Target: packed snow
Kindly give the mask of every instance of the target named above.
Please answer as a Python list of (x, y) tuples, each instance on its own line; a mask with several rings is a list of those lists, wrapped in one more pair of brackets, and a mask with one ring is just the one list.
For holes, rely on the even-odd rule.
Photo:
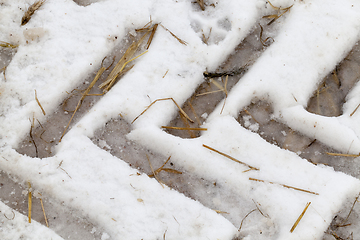
[[(198, 138), (185, 139), (168, 134), (160, 127), (168, 124), (179, 110), (173, 101), (159, 101), (141, 114), (156, 99), (171, 98), (181, 106), (204, 80), (203, 72), (216, 70), (252, 30), (263, 16), (276, 13), (267, 0), (252, 0), (205, 1), (207, 7), (203, 12), (195, 1), (181, 0), (85, 1), (80, 5), (71, 0), (47, 0), (34, 14), (26, 25), (20, 26), (22, 16), (33, 0), (0, 0), (0, 40), (19, 46), (5, 60), (3, 55), (0, 67), (7, 66), (0, 76), (0, 170), (19, 179), (19, 183), (24, 185), (28, 182), (45, 197), (63, 203), (65, 208), (86, 219), (101, 230), (100, 239), (258, 239), (297, 240), (322, 239), (333, 218), (344, 206), (352, 203), (360, 191), (360, 180), (323, 165), (314, 165), (296, 154), (268, 143), (257, 134), (242, 127), (236, 119), (240, 111), (255, 99), (264, 99), (274, 107), (274, 119), (343, 153), (360, 154), (360, 110), (349, 116), (360, 102), (360, 88), (358, 82), (348, 95), (340, 117), (326, 117), (310, 113), (304, 108), (320, 82), (343, 59), (360, 39), (360, 3), (354, 0), (273, 0), (270, 4), (285, 8), (293, 5), (289, 11), (278, 19), (271, 34), (274, 41), (259, 57), (235, 86), (229, 92), (225, 103), (221, 101), (212, 113), (201, 115), (206, 119), (202, 127), (207, 129)], [(53, 149), (54, 155), (46, 158), (31, 157), (16, 151), (31, 130), (33, 117), (35, 127), (44, 122), (59, 109), (71, 91), (100, 68), (103, 59), (128, 37), (128, 33), (135, 36), (141, 33), (134, 31), (144, 27), (151, 19), (152, 23), (160, 23), (147, 52), (133, 62), (134, 66), (76, 122)], [(125, 137), (145, 149), (171, 158), (182, 171), (217, 184), (219, 192), (230, 191), (238, 206), (227, 209), (220, 195), (203, 194), (202, 198), (209, 198), (218, 209), (213, 209), (166, 186), (106, 151), (113, 147), (101, 140), (99, 148), (92, 140), (96, 132), (110, 121), (120, 117), (129, 124), (136, 119)], [(66, 239), (55, 227), (51, 229), (34, 221), (28, 224), (25, 216), (0, 202), (0, 239)], [(215, 149), (240, 161), (234, 162), (210, 149)], [(206, 45), (202, 39), (202, 34), (212, 31)], [(298, 224), (293, 226), (307, 205), (306, 210)], [(34, 91), (45, 112), (45, 116), (34, 96)], [(248, 123), (256, 132), (259, 126)], [(53, 132), (58, 138), (63, 132)], [(254, 208), (256, 212), (245, 217)]]

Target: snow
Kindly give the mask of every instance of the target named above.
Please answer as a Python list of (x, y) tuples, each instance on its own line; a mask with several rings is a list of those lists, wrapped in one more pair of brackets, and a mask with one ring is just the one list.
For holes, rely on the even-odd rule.
[[(0, 7), (0, 40), (19, 45), (7, 66), (8, 59), (1, 60), (6, 68), (5, 74), (0, 74), (0, 170), (18, 177), (20, 183), (28, 182), (44, 196), (61, 202), (97, 227), (89, 229), (93, 233), (101, 231), (100, 239), (162, 239), (166, 234), (166, 239), (232, 239), (237, 236), (244, 239), (321, 239), (337, 213), (360, 193), (360, 180), (323, 165), (316, 166), (301, 158), (297, 154), (268, 143), (257, 134), (260, 124), (250, 124), (250, 118), (245, 119), (252, 132), (242, 127), (235, 119), (241, 110), (254, 99), (266, 99), (274, 108), (273, 118), (309, 137), (314, 138), (340, 152), (355, 154), (360, 152), (359, 112), (349, 116), (359, 103), (359, 83), (347, 95), (342, 116), (326, 117), (310, 113), (305, 110), (306, 104), (320, 82), (345, 57), (360, 38), (360, 4), (353, 0), (327, 0), (307, 1), (275, 0), (270, 2), (276, 6), (293, 6), (289, 12), (277, 20), (277, 25), (271, 33), (275, 42), (265, 50), (228, 94), (222, 114), (223, 101), (219, 103), (212, 113), (202, 115), (206, 120), (202, 127), (208, 128), (196, 139), (186, 139), (173, 136), (160, 129), (171, 121), (179, 110), (172, 101), (158, 101), (132, 124), (126, 138), (144, 148), (171, 158), (182, 171), (219, 185), (219, 194), (211, 198), (213, 205), (230, 214), (219, 214), (204, 204), (161, 184), (110, 153), (114, 146), (103, 140), (99, 141), (100, 148), (91, 140), (97, 131), (112, 119), (120, 117), (129, 124), (152, 102), (158, 99), (171, 98), (181, 106), (203, 81), (203, 71), (215, 71), (251, 31), (261, 17), (274, 11), (265, 0), (246, 0), (208, 1), (206, 11), (199, 10), (197, 4), (187, 0), (89, 1), (87, 6), (81, 6), (70, 0), (47, 0), (24, 27), (19, 25), (25, 9), (35, 1), (14, 1), (2, 0)], [(74, 125), (54, 148), (54, 156), (41, 159), (28, 156), (17, 151), (31, 127), (30, 119), (35, 118), (40, 122), (46, 122), (72, 90), (99, 69), (102, 60), (127, 39), (127, 33), (143, 27), (150, 19), (161, 24), (188, 44), (184, 45), (159, 25), (148, 52), (135, 61), (135, 66), (108, 92)], [(30, 225), (21, 213), (14, 211), (16, 217), (12, 220), (0, 216), (3, 225), (0, 229), (1, 239), (20, 239), (21, 233), (27, 239), (62, 239), (59, 232), (55, 232), (34, 221)], [(255, 170), (221, 156), (202, 145), (212, 147), (260, 170)], [(265, 214), (253, 213), (239, 233), (240, 222), (255, 206)], [(310, 205), (294, 232), (289, 231), (309, 201)], [(227, 190), (237, 205), (227, 205), (222, 198)], [(8, 216), (10, 209), (0, 201), (0, 211)], [(207, 45), (202, 40), (202, 33), (208, 34), (211, 28), (211, 34)], [(45, 112), (44, 116), (34, 96), (34, 89)], [(288, 188), (283, 185), (307, 190), (311, 193)], [(205, 193), (199, 198), (208, 198)]]

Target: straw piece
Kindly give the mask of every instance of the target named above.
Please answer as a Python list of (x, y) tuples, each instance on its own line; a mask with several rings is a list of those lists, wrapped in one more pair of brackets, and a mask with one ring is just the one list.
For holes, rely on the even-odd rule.
[(338, 156), (351, 157), (355, 157), (355, 158), (360, 156), (360, 154), (354, 155), (356, 154), (349, 154), (335, 153), (326, 152), (326, 154), (327, 154), (331, 156)]
[(160, 184), (163, 188), (164, 188), (163, 184), (160, 179), (158, 179), (157, 175), (154, 170), (151, 163), (149, 158), (147, 154), (146, 156), (148, 161), (152, 172), (153, 172), (153, 175), (155, 178)]
[(148, 40), (146, 49), (149, 49), (151, 43), (153, 39), (153, 38), (158, 26), (158, 24), (154, 24), (154, 26), (152, 28), (150, 36)]
[(255, 170), (259, 170), (260, 169), (251, 166), (247, 164), (232, 157), (215, 149), (211, 147), (204, 144), (203, 143), (203, 147), (204, 147), (219, 154), (228, 158), (231, 160), (244, 165), (250, 168), (251, 169)]
[(273, 184), (279, 185), (284, 187), (286, 188), (293, 189), (299, 191), (316, 195), (320, 195), (318, 193), (307, 190), (302, 189), (295, 187), (290, 186), (288, 185), (276, 183), (272, 182), (259, 179), (251, 178), (250, 176), (249, 180), (260, 182), (268, 183)]
[(356, 197), (350, 210), (345, 220), (341, 222), (343, 223), (342, 224), (337, 226), (340, 227), (344, 227), (350, 225), (351, 225), (351, 223), (349, 224), (345, 224), (349, 218), (351, 213), (352, 213), (353, 210), (356, 203), (356, 201), (357, 203), (360, 196), (360, 192), (357, 197)]
[(49, 226), (46, 215), (43, 203), (42, 198), (42, 196), (39, 192), (40, 198), (41, 196), (40, 201), (41, 205), (44, 216), (45, 222), (47, 227), (49, 227)]
[(220, 113), (221, 115), (225, 106), (228, 95), (227, 87), (228, 79), (228, 75), (226, 75), (226, 77), (224, 85), (224, 89), (225, 97), (224, 102)]
[(28, 182), (28, 222), (31, 223), (31, 219), (32, 207), (32, 197), (31, 188), (31, 184), (28, 180), (27, 184)]
[(33, 142), (35, 149), (35, 157), (38, 157), (38, 151), (36, 143), (33, 137), (32, 133), (34, 126), (34, 121), (35, 119), (33, 115), (33, 119), (32, 122), (29, 118), (29, 120), (31, 123), (31, 125), (29, 133), (32, 143)]
[[(262, 37), (263, 35), (263, 26), (262, 28), (261, 24), (259, 24), (260, 28), (260, 38), (259, 38), (261, 43), (262, 43), (263, 46), (267, 46), (266, 43), (269, 39), (272, 39), (274, 43), (274, 39), (271, 37), (267, 37), (264, 41)], [(263, 16), (266, 17), (268, 16)]]
[(177, 40), (182, 44), (186, 46), (188, 43), (183, 40), (179, 38), (168, 29), (161, 24), (159, 25), (162, 27), (167, 31)]
[(93, 80), (88, 87), (84, 92), (76, 107), (76, 108), (71, 117), (60, 138), (59, 141), (60, 143), (65, 134), (76, 113), (81, 106), (82, 103), (86, 96), (89, 96), (89, 92), (90, 92), (92, 88), (95, 84), (106, 69), (103, 65), (104, 58), (102, 62), (101, 67), (98, 71), (96, 75)]
[(165, 73), (162, 78), (166, 78), (165, 77), (169, 71), (169, 68)]
[(360, 106), (360, 103), (350, 115), (350, 117), (353, 116)]
[(199, 5), (202, 11), (206, 10), (205, 9), (205, 7), (204, 0), (196, 0), (196, 1)]
[(43, 115), (46, 115), (45, 111), (42, 106), (40, 102), (37, 97), (37, 93), (35, 89), (35, 99), (37, 102), (42, 111)]
[(19, 45), (15, 45), (7, 42), (1, 41), (0, 40), (0, 45), (1, 47), (10, 48), (17, 48), (18, 46)]
[[(279, 18), (288, 11), (290, 10), (293, 5), (290, 6), (285, 8), (278, 7), (274, 6), (271, 2), (267, 0), (267, 1), (273, 9), (277, 10), (278, 12), (279, 13), (272, 15), (267, 15), (262, 17), (265, 18), (274, 18), (266, 25), (270, 25), (271, 24)], [(283, 11), (282, 13), (280, 12)]]
[(297, 226), (299, 222), (300, 222), (306, 211), (311, 203), (312, 202), (308, 202), (306, 205), (306, 206), (303, 211), (298, 218), (292, 227), (290, 231), (292, 234), (293, 232)]
[(190, 128), (184, 127), (175, 127), (167, 126), (163, 126), (161, 127), (167, 129), (182, 130), (187, 130), (202, 131), (207, 131), (207, 128), (194, 128), (188, 127)]
[(161, 98), (163, 99), (158, 99), (154, 101), (147, 107), (146, 108), (143, 112), (134, 119), (131, 123), (132, 124), (142, 115), (154, 104), (159, 101), (172, 100), (176, 106), (177, 106), (179, 110), (183, 115), (186, 118), (191, 122), (193, 123), (194, 121), (191, 119), (190, 118), (185, 112), (185, 111), (181, 109), (181, 108), (173, 98)]
[(147, 176), (152, 177), (154, 177), (158, 175), (161, 171), (165, 171), (171, 173), (178, 174), (182, 174), (182, 172), (172, 169), (168, 168), (164, 168), (164, 166), (168, 163), (169, 159), (170, 161), (171, 155), (161, 167), (154, 171), (153, 170), (153, 174)]
[(240, 226), (238, 230), (238, 232), (240, 232), (244, 221), (251, 213), (257, 210), (258, 209), (254, 209), (252, 210), (247, 214), (245, 216), (242, 220)]
[[(104, 88), (104, 92), (109, 90), (114, 83), (115, 83), (116, 79), (120, 74), (129, 62), (130, 62), (136, 59), (137, 57), (132, 59), (132, 57), (138, 49), (141, 44), (149, 33), (149, 31), (147, 31), (141, 38), (141, 39), (136, 42), (133, 42), (128, 48), (122, 57), (115, 66), (107, 78), (103, 83), (99, 85), (99, 88), (102, 89)], [(142, 54), (138, 56), (139, 58)]]

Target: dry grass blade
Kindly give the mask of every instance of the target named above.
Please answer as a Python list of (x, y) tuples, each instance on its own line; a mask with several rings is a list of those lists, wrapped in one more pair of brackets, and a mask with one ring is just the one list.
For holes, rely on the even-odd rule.
[(305, 213), (311, 203), (312, 202), (308, 202), (306, 205), (306, 206), (303, 211), (298, 218), (292, 227), (290, 231), (292, 233), (295, 229), (301, 220)]
[(353, 116), (360, 106), (360, 103), (350, 115), (350, 117)]
[(17, 48), (18, 46), (19, 45), (14, 45), (10, 43), (2, 41), (0, 41), (0, 45), (1, 47), (10, 48)]
[(158, 99), (154, 101), (147, 107), (146, 108), (143, 112), (134, 119), (131, 123), (132, 124), (142, 115), (154, 104), (159, 101), (172, 100), (174, 103), (178, 108), (182, 115), (191, 122), (193, 123), (194, 121), (191, 119), (190, 118), (185, 112), (185, 111), (181, 109), (181, 108), (176, 102), (173, 98), (161, 98), (163, 99)]
[(251, 116), (251, 117), (254, 121), (260, 125), (260, 122), (257, 120), (256, 119), (248, 110), (244, 108), (244, 112), (250, 116)]
[(42, 196), (39, 192), (40, 197), (40, 201), (43, 213), (45, 221), (47, 227), (49, 227), (49, 226), (46, 215), (43, 203), (42, 198)]
[(172, 169), (168, 168), (164, 168), (164, 167), (168, 162), (170, 160), (171, 156), (170, 156), (163, 165), (156, 170), (154, 172), (152, 169), (153, 173), (153, 174), (147, 176), (152, 177), (154, 177), (158, 175), (161, 171), (163, 171), (176, 174), (182, 174), (182, 172)]
[(259, 23), (260, 29), (260, 41), (264, 47), (267, 46), (266, 42), (271, 39), (272, 39), (273, 43), (274, 41), (275, 40), (271, 37), (267, 37), (264, 41), (263, 36), (263, 28)]
[(208, 37), (206, 37), (202, 29), (202, 35), (203, 39), (202, 39), (205, 44), (208, 45), (208, 41), (210, 37), (212, 30), (212, 26), (209, 31), (209, 33)]
[(204, 144), (203, 143), (203, 147), (204, 147), (219, 154), (228, 158), (231, 160), (244, 165), (250, 168), (251, 169), (255, 170), (259, 170), (260, 169), (251, 166), (247, 164), (232, 157), (215, 149), (211, 147)]
[(40, 102), (37, 97), (37, 93), (35, 89), (35, 99), (42, 111), (43, 115), (46, 115), (45, 111), (42, 106)]
[(167, 168), (163, 168), (160, 170), (167, 172), (175, 174), (182, 174), (182, 172), (174, 169)]
[[(273, 5), (270, 1), (267, 1), (273, 9), (277, 10), (279, 12), (276, 14), (263, 16), (263, 18), (272, 18), (272, 20), (266, 25), (269, 25), (276, 21), (279, 18), (284, 14), (290, 10), (293, 5), (290, 6), (285, 8), (277, 7)], [(283, 11), (282, 13), (280, 12)]]
[(61, 142), (61, 141), (67, 130), (70, 125), (70, 124), (76, 113), (80, 107), (82, 103), (86, 96), (88, 96), (92, 88), (98, 80), (102, 74), (106, 69), (103, 65), (104, 58), (102, 62), (101, 68), (99, 70), (93, 80), (88, 87), (84, 92), (77, 105), (68, 123), (63, 132), (63, 133), (60, 138), (59, 142)]
[(281, 10), (286, 10), (290, 9), (293, 5), (292, 5), (289, 7), (283, 8), (274, 6), (269, 0), (267, 0), (267, 1), (273, 9), (280, 11)]
[(13, 214), (13, 217), (11, 218), (7, 217), (7, 216), (4, 212), (4, 217), (9, 220), (14, 220), (15, 216), (15, 212), (12, 210), (11, 210)]
[(188, 43), (183, 40), (179, 38), (168, 29), (161, 24), (160, 23), (161, 27), (162, 27), (172, 35), (177, 41), (186, 46), (187, 44)]
[(28, 180), (27, 184), (28, 182), (28, 222), (31, 223), (31, 219), (32, 207), (32, 193), (31, 184)]
[(288, 185), (276, 183), (272, 182), (259, 179), (251, 178), (250, 176), (249, 180), (254, 181), (266, 183), (279, 185), (284, 187), (287, 188), (295, 190), (300, 191), (307, 193), (313, 194), (315, 195), (319, 195), (318, 193), (311, 191), (295, 187), (290, 186)]
[(138, 49), (146, 37), (149, 33), (148, 30), (141, 38), (140, 40), (131, 44), (122, 57), (115, 66), (107, 78), (104, 83), (103, 83), (98, 87), (101, 89), (105, 88), (104, 91), (108, 91), (115, 82), (117, 77), (119, 76), (124, 69), (128, 63), (136, 59), (137, 58), (132, 59), (132, 57)]
[(28, 10), (27, 10), (22, 18), (21, 22), (21, 26), (25, 25), (26, 24), (30, 21), (31, 17), (35, 12), (37, 10), (44, 4), (46, 0), (39, 0), (41, 1), (37, 1), (28, 8)]
[(260, 214), (266, 218), (270, 218), (268, 214), (265, 215), (260, 209), (258, 206), (258, 205), (252, 198), (252, 200), (256, 206), (257, 210), (261, 213)]
[(38, 151), (37, 146), (32, 134), (32, 131), (35, 125), (34, 122), (35, 120), (34, 115), (32, 121), (29, 119), (29, 120), (31, 123), (30, 131), (29, 132), (30, 138), (34, 145), (35, 149), (35, 157), (38, 157)]
[(223, 90), (216, 90), (214, 91), (201, 93), (196, 95), (196, 97), (210, 94), (219, 92), (223, 92)]
[(190, 128), (184, 127), (175, 127), (167, 126), (163, 126), (161, 127), (167, 129), (182, 130), (187, 130), (202, 131), (207, 131), (207, 128), (194, 128), (188, 127)]
[(331, 156), (336, 156), (351, 157), (355, 157), (355, 158), (360, 156), (360, 154), (354, 155), (356, 154), (349, 154), (335, 153), (326, 152), (326, 154), (327, 154)]
[(214, 211), (219, 214), (229, 214), (229, 213), (224, 211), (211, 209)]
[(159, 180), (161, 179), (158, 179), (157, 175), (154, 170), (151, 163), (149, 158), (148, 155), (146, 155), (148, 162), (150, 166), (151, 170), (153, 174), (153, 178), (154, 176), (155, 178), (160, 184), (164, 189), (163, 183)]
[(238, 230), (238, 232), (240, 232), (244, 221), (251, 213), (257, 210), (258, 209), (254, 209), (247, 214), (245, 216), (242, 220), (240, 226)]
[(149, 48), (153, 38), (158, 26), (158, 24), (154, 24), (154, 26), (152, 28), (150, 36), (148, 40), (146, 49), (147, 49)]
[(1, 71), (3, 71), (4, 80), (6, 81), (6, 75), (5, 70), (6, 72), (6, 66), (2, 68)]
[(206, 10), (205, 9), (205, 7), (204, 0), (196, 0), (196, 1), (199, 5), (202, 11)]
[(225, 106), (228, 94), (227, 87), (228, 80), (228, 76), (227, 74), (226, 79), (224, 85), (224, 89), (225, 97), (224, 102), (220, 113), (221, 115)]
[(166, 78), (165, 77), (169, 71), (169, 68), (165, 73), (162, 78)]
[(342, 227), (347, 226), (352, 224), (346, 224), (346, 223), (348, 220), (350, 216), (350, 215), (352, 212), (355, 206), (356, 202), (358, 202), (359, 196), (360, 198), (360, 192), (357, 197), (356, 197), (350, 210), (346, 218), (342, 223), (342, 224), (337, 227)]

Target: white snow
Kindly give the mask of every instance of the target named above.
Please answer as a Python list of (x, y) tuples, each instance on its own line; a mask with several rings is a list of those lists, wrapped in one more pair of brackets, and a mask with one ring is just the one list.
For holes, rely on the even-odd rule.
[[(203, 80), (203, 71), (215, 70), (247, 35), (260, 18), (273, 10), (265, 0), (245, 0), (209, 1), (205, 12), (196, 9), (195, 4), (188, 0), (143, 0), (123, 1), (109, 0), (99, 1), (83, 7), (69, 0), (47, 0), (24, 27), (19, 25), (24, 10), (35, 1), (3, 0), (0, 6), (0, 40), (20, 45), (6, 69), (6, 79), (0, 74), (0, 169), (32, 184), (33, 188), (47, 196), (62, 201), (105, 231), (100, 239), (161, 239), (165, 233), (167, 239), (232, 239), (238, 232), (240, 221), (236, 226), (223, 216), (148, 177), (94, 144), (90, 139), (96, 130), (120, 114), (130, 123), (136, 117), (154, 100), (171, 97), (181, 106)], [(360, 114), (349, 115), (359, 103), (359, 84), (348, 95), (342, 116), (329, 118), (309, 113), (304, 108), (317, 85), (346, 55), (360, 38), (360, 4), (354, 0), (321, 0), (311, 1), (273, 0), (272, 5), (293, 6), (290, 12), (277, 20), (279, 25), (274, 33), (275, 42), (265, 51), (229, 93), (224, 109), (221, 115), (222, 101), (208, 117), (204, 125), (208, 130), (197, 139), (183, 139), (169, 135), (160, 128), (170, 122), (178, 110), (171, 100), (158, 102), (134, 122), (128, 138), (151, 150), (168, 156), (186, 171), (210, 181), (215, 181), (233, 191), (234, 195), (248, 200), (238, 205), (247, 209), (256, 202), (269, 217), (253, 223), (254, 229), (247, 227), (240, 232), (245, 239), (266, 239), (254, 234), (258, 226), (267, 228), (267, 239), (321, 239), (336, 213), (360, 192), (360, 181), (323, 165), (315, 166), (293, 153), (268, 143), (259, 136), (241, 127), (235, 119), (240, 111), (255, 98), (265, 98), (274, 106), (274, 118), (300, 132), (340, 151), (356, 154), (360, 153)], [(112, 51), (128, 32), (144, 26), (151, 17), (153, 22), (160, 23), (186, 42), (186, 46), (179, 43), (170, 33), (159, 26), (148, 52), (136, 61), (135, 66), (107, 93), (89, 111), (65, 136), (57, 146), (55, 156), (44, 159), (27, 157), (14, 150), (29, 132), (33, 116), (41, 122), (54, 112), (69, 92), (91, 73), (97, 71), (103, 58)], [(56, 233), (35, 222), (28, 224), (24, 216), (16, 212), (16, 218), (12, 221), (2, 218), (3, 212), (12, 212), (0, 201), (1, 239), (18, 239), (22, 233), (26, 239), (62, 239)], [(203, 143), (259, 169), (248, 171), (248, 167), (230, 160), (204, 147)], [(308, 202), (312, 203), (293, 233), (290, 229)], [(208, 46), (201, 41), (202, 31), (208, 33), (211, 28), (213, 33)], [(47, 115), (43, 115), (34, 97), (34, 89)], [(309, 193), (286, 188), (282, 184), (307, 190), (318, 194)], [(101, 142), (102, 147), (111, 148), (106, 142)], [(256, 132), (259, 126), (255, 124), (251, 127)], [(250, 180), (259, 179), (266, 182)]]

